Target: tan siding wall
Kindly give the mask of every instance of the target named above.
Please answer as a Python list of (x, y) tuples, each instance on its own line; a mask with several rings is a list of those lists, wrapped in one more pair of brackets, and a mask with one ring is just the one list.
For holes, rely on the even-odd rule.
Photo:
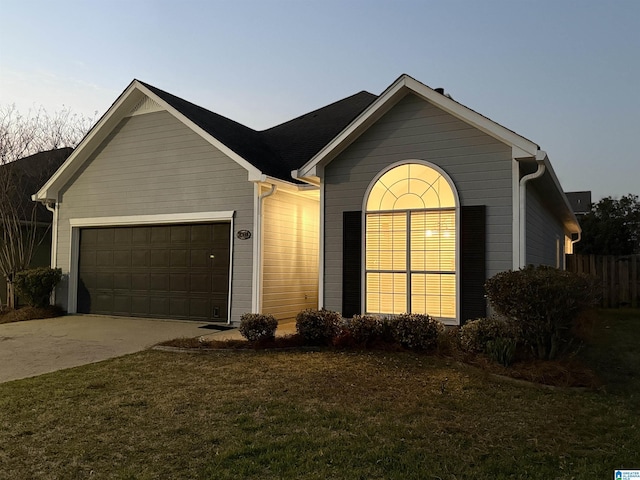
[(316, 308), (318, 303), (319, 200), (317, 193), (310, 198), (278, 190), (274, 195), (265, 198), (263, 209), (263, 225), (264, 235), (263, 244), (262, 313), (273, 314), (277, 319), (294, 318), (298, 312), (307, 308)]
[(512, 169), (511, 148), (413, 95), (407, 95), (325, 168), (325, 283), (324, 304), (326, 308), (340, 310), (342, 298), (342, 211), (362, 211), (362, 204), (367, 186), (379, 172), (395, 162), (417, 159), (430, 162), (443, 168), (455, 183), (462, 205), (487, 205), (487, 276), (512, 267)]
[[(235, 231), (242, 229), (253, 230), (253, 184), (247, 181), (247, 171), (185, 126), (165, 111), (125, 118), (87, 162), (61, 194), (56, 264), (67, 274), (69, 270), (71, 245), (69, 219), (76, 218), (206, 212), (235, 210)], [(232, 320), (237, 321), (242, 313), (251, 311), (252, 245), (253, 239), (239, 242), (232, 231), (234, 242), (232, 306)], [(67, 309), (67, 280), (57, 290), (56, 302)]]

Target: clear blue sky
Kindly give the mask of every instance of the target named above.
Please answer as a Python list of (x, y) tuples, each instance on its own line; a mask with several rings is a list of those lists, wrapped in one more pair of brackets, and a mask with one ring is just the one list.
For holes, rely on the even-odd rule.
[(432, 87), (443, 87), (458, 101), (539, 144), (547, 152), (565, 190), (592, 190), (595, 201), (606, 195), (640, 194), (640, 155), (636, 149), (640, 135), (640, 0), (578, 1), (471, 0), (465, 1), (288, 0), (224, 1), (93, 0), (73, 1), (0, 0), (0, 104), (15, 103), (22, 112), (42, 104), (50, 112), (66, 107), (83, 114), (103, 113), (135, 77), (256, 129), (272, 126), (361, 90), (378, 94), (404, 72)]

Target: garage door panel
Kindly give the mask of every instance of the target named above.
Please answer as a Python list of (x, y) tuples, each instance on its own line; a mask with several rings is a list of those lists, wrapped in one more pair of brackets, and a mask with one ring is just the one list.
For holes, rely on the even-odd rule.
[(171, 226), (170, 229), (170, 240), (172, 244), (183, 244), (188, 243), (189, 237), (189, 226)]
[(117, 315), (128, 315), (132, 312), (131, 305), (131, 295), (114, 295), (113, 298), (114, 311), (113, 313)]
[(150, 267), (167, 267), (170, 263), (170, 251), (167, 249), (153, 249), (150, 253)]
[(123, 227), (123, 228), (114, 229), (114, 243), (118, 245), (130, 245), (132, 242), (132, 228)]
[(190, 291), (196, 293), (206, 293), (211, 291), (211, 275), (205, 274), (197, 274), (191, 273), (189, 276)]
[(131, 259), (132, 255), (130, 250), (117, 250), (113, 252), (113, 263), (114, 267), (131, 267)]
[(150, 242), (150, 227), (136, 227), (131, 229), (131, 240), (133, 245), (140, 245), (147, 246)]
[(132, 290), (131, 273), (113, 273), (113, 289), (125, 290), (129, 291)]
[(163, 244), (165, 245), (170, 243), (170, 228), (172, 227), (166, 226), (156, 226), (151, 229), (151, 237), (150, 242), (152, 245), (157, 244)]
[(113, 265), (113, 250), (97, 250), (96, 253), (96, 266), (100, 267), (111, 266)]
[(97, 245), (114, 245), (115, 234), (114, 229), (98, 229), (97, 232), (97, 236), (96, 241)]
[(170, 267), (189, 267), (189, 251), (186, 249), (172, 249), (170, 253)]
[(170, 291), (173, 292), (185, 292), (185, 293), (190, 291), (190, 286), (189, 277), (188, 273), (169, 273), (170, 281)]
[(150, 275), (146, 273), (131, 273), (131, 290), (139, 290), (146, 291), (150, 289)]
[(131, 314), (136, 315), (142, 316), (150, 314), (150, 298), (147, 296), (140, 296), (132, 295), (131, 300)]
[(78, 312), (205, 320), (226, 319), (228, 304), (230, 223), (212, 224), (99, 228), (81, 229), (79, 269)]
[(142, 250), (138, 249), (134, 249), (131, 253), (131, 263), (132, 267), (149, 267), (149, 250), (146, 249)]
[(170, 280), (168, 275), (163, 273), (153, 273), (149, 275), (149, 290), (156, 292), (168, 292), (170, 289), (169, 284), (169, 280)]
[(95, 279), (95, 288), (100, 289), (107, 289), (111, 290), (114, 288), (113, 275), (112, 273), (107, 273), (101, 272), (96, 274)]

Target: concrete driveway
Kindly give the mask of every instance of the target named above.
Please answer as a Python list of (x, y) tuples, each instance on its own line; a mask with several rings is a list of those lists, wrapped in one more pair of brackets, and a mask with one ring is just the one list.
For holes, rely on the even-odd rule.
[(176, 321), (120, 317), (85, 315), (71, 315), (57, 318), (0, 324), (0, 383), (100, 361), (115, 357), (140, 351), (162, 341), (183, 337), (210, 336), (216, 330), (206, 329), (209, 324), (190, 321)]

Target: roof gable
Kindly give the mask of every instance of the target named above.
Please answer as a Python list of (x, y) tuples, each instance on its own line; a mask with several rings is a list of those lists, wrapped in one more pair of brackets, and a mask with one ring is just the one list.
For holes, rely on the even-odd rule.
[(512, 147), (514, 158), (525, 158), (534, 157), (539, 149), (538, 145), (454, 100), (447, 96), (427, 86), (407, 75), (403, 74), (374, 101), (338, 135), (297, 171), (292, 172), (294, 178), (312, 178), (318, 176), (318, 167), (322, 167), (331, 161), (382, 116), (403, 98), (411, 93), (432, 104), (455, 117)]

